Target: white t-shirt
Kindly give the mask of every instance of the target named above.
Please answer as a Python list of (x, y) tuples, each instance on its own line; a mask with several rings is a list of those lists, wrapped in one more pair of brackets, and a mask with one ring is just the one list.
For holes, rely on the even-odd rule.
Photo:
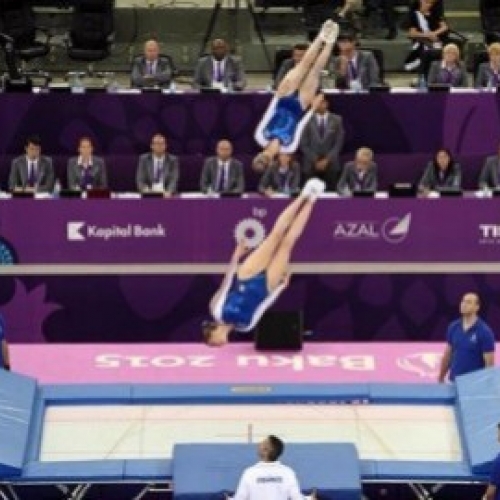
[(309, 497), (304, 497), (301, 493), (296, 475), (291, 468), (277, 461), (273, 462), (260, 462), (246, 469), (241, 478), (233, 500), (302, 500)]

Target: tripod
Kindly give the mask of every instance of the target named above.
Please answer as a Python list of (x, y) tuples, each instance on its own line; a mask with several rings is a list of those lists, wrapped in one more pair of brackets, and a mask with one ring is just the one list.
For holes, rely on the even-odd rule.
[[(272, 71), (273, 65), (265, 40), (260, 22), (253, 6), (252, 0), (242, 0), (245, 1), (247, 10), (253, 21), (253, 26), (254, 30), (258, 36), (262, 47), (270, 70)], [(205, 48), (212, 35), (218, 16), (223, 4), (223, 0), (215, 0), (210, 19), (199, 52), (199, 57), (203, 56), (205, 52)], [(231, 23), (232, 31), (232, 39), (236, 40), (238, 36), (238, 16), (240, 9), (240, 0), (234, 0), (234, 6), (230, 10), (234, 17), (234, 22)]]

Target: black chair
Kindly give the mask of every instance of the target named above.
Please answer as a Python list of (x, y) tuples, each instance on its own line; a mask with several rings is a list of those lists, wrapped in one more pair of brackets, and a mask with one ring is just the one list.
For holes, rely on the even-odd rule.
[(106, 58), (109, 54), (112, 43), (114, 39), (114, 0), (75, 0), (70, 33), (69, 31), (67, 52), (69, 57), (74, 60), (87, 61), (98, 61)]
[[(50, 34), (48, 30), (35, 24), (35, 16), (31, 4), (29, 0), (0, 0), (0, 32), (13, 39), (14, 43), (14, 52), (17, 57), (23, 61), (29, 61), (33, 59), (46, 56), (50, 50)], [(39, 33), (43, 33), (43, 40), (39, 40), (37, 37)]]
[(500, 42), (500, 5), (498, 0), (481, 0), (480, 3), (481, 24), (484, 35), (484, 40), (487, 45), (496, 42)]
[(290, 59), (292, 56), (293, 50), (291, 49), (278, 49), (275, 53), (274, 62), (273, 77), (273, 81), (275, 81), (282, 64), (285, 60)]
[(481, 64), (489, 61), (489, 56), (487, 51), (485, 50), (480, 50), (482, 51), (478, 51), (473, 54), (473, 62), (472, 60), (473, 67), (473, 71), (474, 82), (476, 82), (478, 73), (479, 67)]

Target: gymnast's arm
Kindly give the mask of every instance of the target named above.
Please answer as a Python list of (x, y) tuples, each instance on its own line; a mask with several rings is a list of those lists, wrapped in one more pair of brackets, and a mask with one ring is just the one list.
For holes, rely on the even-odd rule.
[(237, 245), (233, 253), (230, 263), (223, 280), (221, 285), (211, 300), (210, 305), (210, 310), (213, 314), (215, 310), (221, 297), (225, 297), (229, 290), (233, 277), (236, 272), (238, 267), (239, 261), (244, 254), (248, 252), (248, 248), (247, 248), (244, 240), (237, 243)]

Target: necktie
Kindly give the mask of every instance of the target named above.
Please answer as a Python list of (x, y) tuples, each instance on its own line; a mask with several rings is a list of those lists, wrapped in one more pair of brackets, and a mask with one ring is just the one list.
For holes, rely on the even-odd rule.
[(80, 186), (82, 190), (86, 190), (88, 188), (92, 188), (93, 181), (93, 177), (92, 177), (90, 165), (85, 166), (84, 164), (82, 167), (81, 184), (81, 186)]
[(29, 165), (28, 182), (28, 186), (30, 187), (34, 187), (36, 182), (36, 175), (35, 168), (35, 164), (34, 162), (30, 162)]
[(350, 60), (348, 63), (348, 71), (350, 80), (357, 80), (358, 78), (358, 74), (354, 60)]
[(161, 182), (162, 170), (162, 162), (159, 160), (156, 161), (155, 172), (155, 183), (157, 183)]
[(450, 84), (454, 83), (453, 82), (453, 70), (449, 68), (446, 68), (445, 71), (445, 83)]
[(148, 64), (148, 73), (149, 75), (153, 75), (153, 62), (150, 61), (146, 64)]
[(216, 188), (216, 192), (220, 192), (224, 191), (225, 185), (225, 168), (224, 166), (225, 164), (221, 162), (219, 165), (217, 177)]
[(216, 81), (221, 82), (223, 81), (222, 62), (221, 61), (217, 61), (216, 64)]
[(325, 127), (325, 117), (321, 116), (319, 119), (319, 134), (321, 138), (324, 138), (326, 128)]
[(281, 171), (279, 172), (280, 180), (280, 187), (282, 192), (287, 192), (288, 190), (288, 172), (286, 171)]

